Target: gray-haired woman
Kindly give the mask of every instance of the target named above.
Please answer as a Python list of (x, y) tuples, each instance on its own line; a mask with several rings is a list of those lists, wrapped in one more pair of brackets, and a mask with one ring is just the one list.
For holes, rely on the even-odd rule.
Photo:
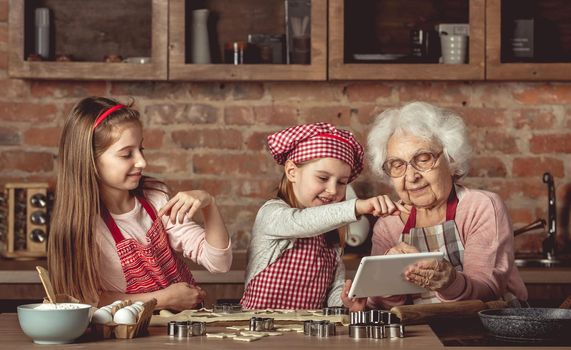
[[(426, 103), (414, 102), (397, 109), (389, 109), (379, 115), (368, 136), (368, 150), (373, 171), (391, 183), (406, 208), (410, 208), (410, 212), (400, 209), (400, 215), (381, 217), (374, 225), (372, 255), (435, 251), (442, 251), (445, 257), (441, 262), (431, 261), (420, 262), (410, 266), (405, 272), (405, 278), (427, 290), (425, 294), (412, 296), (414, 303), (423, 303), (472, 299), (489, 300), (503, 298), (511, 301), (527, 299), (527, 290), (514, 264), (513, 231), (506, 207), (498, 195), (491, 192), (467, 188), (457, 183), (467, 172), (471, 150), (464, 121), (456, 114)], [(390, 307), (406, 302), (406, 296), (376, 297), (369, 300), (378, 306)]]

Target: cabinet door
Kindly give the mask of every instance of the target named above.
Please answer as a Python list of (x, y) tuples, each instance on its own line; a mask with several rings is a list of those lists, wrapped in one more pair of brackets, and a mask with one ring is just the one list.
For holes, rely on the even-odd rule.
[[(298, 16), (293, 20), (308, 17), (304, 26), (311, 35), (305, 42), (310, 59), (305, 63), (287, 63), (288, 51), (286, 28), (290, 28), (292, 15), (287, 16), (286, 9), (288, 2), (293, 3), (300, 0), (242, 0), (238, 1), (218, 0), (171, 0), (169, 11), (169, 80), (210, 81), (236, 81), (245, 80), (268, 81), (293, 80), (326, 80), (326, 52), (327, 0), (305, 0), (308, 5), (308, 16)], [(279, 63), (259, 63), (268, 61), (259, 59), (260, 55), (242, 56), (242, 51), (234, 51), (235, 45), (242, 45), (248, 41), (250, 35), (254, 35), (277, 38), (283, 36), (283, 60)], [(200, 50), (192, 43), (193, 37), (196, 43), (201, 39), (197, 38), (194, 30), (192, 21), (193, 11), (198, 9), (207, 9), (209, 14), (207, 27), (210, 56), (209, 62), (199, 61), (193, 63), (193, 50)], [(247, 45), (248, 49), (260, 53), (261, 45)], [(241, 55), (239, 60), (234, 61), (235, 55)]]
[(486, 43), (487, 61), (486, 79), (491, 80), (571, 80), (571, 2), (564, 0), (522, 0), (518, 1), (510, 0), (487, 0), (486, 13), (487, 39)]
[[(485, 0), (362, 0), (358, 1), (342, 0), (329, 0), (330, 5), (329, 18), (329, 78), (335, 80), (484, 80), (485, 43)], [(461, 39), (467, 46), (464, 64), (438, 64), (441, 51), (440, 38), (444, 35), (448, 35), (447, 42), (465, 34), (459, 29), (466, 29), (465, 24), (469, 24), (469, 40)], [(451, 28), (458, 32), (442, 34), (436, 31), (436, 26), (444, 24), (462, 24)], [(419, 29), (425, 36), (419, 44)]]
[[(9, 5), (9, 76), (20, 78), (91, 80), (167, 80), (167, 52), (168, 2), (163, 0), (27, 0), (10, 0)], [(47, 37), (50, 44), (49, 54), (41, 61), (32, 61), (31, 58), (38, 58), (37, 54), (35, 13), (37, 8), (49, 8), (49, 33)]]

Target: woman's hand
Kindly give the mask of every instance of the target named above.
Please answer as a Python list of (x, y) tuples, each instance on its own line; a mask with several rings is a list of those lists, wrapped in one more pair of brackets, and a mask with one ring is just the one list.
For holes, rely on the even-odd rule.
[(192, 309), (203, 302), (206, 297), (206, 292), (199, 287), (191, 285), (185, 282), (180, 282), (169, 285), (164, 291), (168, 303), (166, 306), (167, 309), (179, 311)]
[(417, 285), (432, 291), (438, 291), (446, 289), (456, 278), (456, 271), (452, 265), (446, 260), (423, 260), (425, 261), (420, 261), (412, 265), (406, 270), (404, 275), (407, 280)]
[(392, 201), (387, 195), (382, 195), (380, 196), (373, 197), (366, 199), (358, 199), (355, 206), (356, 214), (359, 215), (367, 214), (371, 214), (378, 217), (385, 217), (391, 215), (396, 216), (401, 214), (401, 212), (410, 213), (410, 210), (401, 204), (402, 203)]
[(346, 280), (341, 294), (341, 298), (344, 305), (347, 308), (352, 312), (356, 311), (360, 311), (364, 309), (366, 305), (367, 298), (349, 298), (348, 294), (352, 284), (352, 280)]
[(185, 217), (192, 218), (198, 210), (209, 206), (213, 201), (213, 197), (205, 191), (199, 190), (191, 190), (193, 191), (180, 192), (170, 199), (161, 209), (158, 214), (158, 216), (169, 215), (171, 223), (175, 224), (176, 222), (180, 223), (184, 222)]
[(413, 253), (417, 253), (419, 252), (417, 248), (404, 242), (401, 242), (389, 249), (385, 254), (385, 255), (404, 254)]

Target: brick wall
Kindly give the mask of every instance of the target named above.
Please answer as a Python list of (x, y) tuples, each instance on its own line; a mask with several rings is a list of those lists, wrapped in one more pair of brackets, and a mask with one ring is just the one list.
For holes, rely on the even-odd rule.
[[(265, 150), (264, 139), (268, 133), (298, 123), (324, 121), (353, 130), (364, 143), (369, 125), (380, 110), (415, 100), (422, 100), (455, 110), (462, 115), (469, 126), (475, 151), (467, 184), (497, 192), (506, 201), (516, 227), (529, 223), (538, 217), (546, 217), (547, 204), (546, 187), (541, 178), (544, 171), (550, 171), (555, 177), (561, 240), (568, 240), (571, 194), (571, 83), (425, 82), (215, 83), (150, 83), (39, 81), (9, 79), (7, 72), (8, 31), (7, 20), (8, 7), (7, 0), (0, 0), (0, 185), (14, 180), (55, 182), (54, 163), (60, 130), (66, 113), (77, 100), (87, 95), (105, 95), (124, 100), (132, 97), (142, 114), (145, 127), (146, 152), (149, 162), (148, 173), (164, 180), (176, 190), (194, 188), (205, 189), (217, 197), (237, 250), (247, 247), (250, 231), (257, 209), (264, 200), (272, 195), (280, 175), (280, 170)], [(356, 183), (358, 194), (364, 196), (391, 191), (366, 170)], [(541, 236), (527, 235), (515, 239), (519, 250), (540, 250)]]

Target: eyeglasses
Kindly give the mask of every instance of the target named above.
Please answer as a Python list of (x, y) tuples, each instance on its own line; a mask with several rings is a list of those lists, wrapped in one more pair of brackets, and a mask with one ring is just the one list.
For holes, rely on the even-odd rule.
[(387, 159), (382, 166), (383, 171), (389, 176), (395, 178), (403, 176), (406, 172), (409, 164), (415, 169), (421, 172), (426, 172), (432, 170), (435, 166), (437, 161), (443, 152), (441, 151), (435, 154), (436, 153), (425, 151), (421, 151), (413, 156), (411, 160), (408, 162), (398, 158)]

